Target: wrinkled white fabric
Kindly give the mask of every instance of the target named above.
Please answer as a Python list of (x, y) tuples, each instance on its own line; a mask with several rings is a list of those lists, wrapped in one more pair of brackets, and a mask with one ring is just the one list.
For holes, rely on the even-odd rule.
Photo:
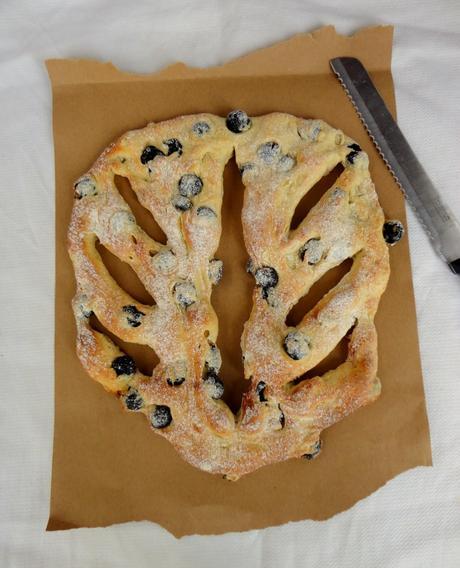
[(341, 33), (350, 33), (363, 26), (389, 22), (396, 26), (393, 67), (400, 125), (446, 200), (460, 217), (460, 161), (458, 155), (460, 116), (460, 3), (456, 0), (326, 0), (306, 1), (170, 0), (166, 2), (111, 0), (1, 0), (0, 5), (0, 151), (2, 171), (0, 213), (0, 367), (1, 371), (0, 450), (0, 566), (4, 568), (143, 567), (296, 567), (302, 566), (411, 568), (460, 567), (460, 278), (452, 275), (434, 253), (413, 214), (409, 212), (410, 240), (426, 395), (432, 440), (434, 468), (420, 468), (404, 473), (349, 510), (325, 522), (304, 521), (266, 530), (212, 537), (188, 537), (178, 540), (152, 522), (132, 523), (101, 529), (83, 529), (45, 534), (48, 511), (53, 422), (53, 300), (54, 176), (50, 90), (43, 60), (52, 57), (87, 57), (111, 61), (124, 70), (148, 72), (178, 60), (200, 66), (220, 64), (228, 59), (325, 24), (334, 24)]

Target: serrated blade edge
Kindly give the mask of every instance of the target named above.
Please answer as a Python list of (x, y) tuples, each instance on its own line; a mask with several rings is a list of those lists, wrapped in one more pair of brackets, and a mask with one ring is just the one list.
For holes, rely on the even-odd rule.
[(450, 260), (460, 257), (460, 227), (450, 209), (443, 203), (440, 196), (397, 125), (365, 69), (359, 60), (349, 57), (340, 57), (330, 60), (331, 67), (352, 104), (382, 159), (406, 198), (439, 254), (445, 259)]

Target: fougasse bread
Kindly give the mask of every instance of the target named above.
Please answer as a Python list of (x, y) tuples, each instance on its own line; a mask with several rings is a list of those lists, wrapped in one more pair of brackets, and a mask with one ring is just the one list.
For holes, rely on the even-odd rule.
[[(185, 460), (200, 469), (235, 480), (265, 465), (302, 456), (313, 458), (320, 452), (320, 432), (380, 395), (380, 383), (377, 374), (377, 337), (373, 319), (389, 276), (389, 254), (383, 233), (384, 217), (368, 170), (368, 157), (352, 139), (320, 120), (308, 120), (279, 112), (252, 118), (242, 111), (233, 111), (225, 118), (209, 114), (182, 116), (128, 132), (107, 148), (74, 186), (75, 201), (68, 236), (69, 250), (76, 276), (77, 289), (73, 304), (77, 327), (77, 352), (87, 374), (118, 396), (127, 411), (144, 413), (153, 431), (167, 438)], [(222, 277), (222, 262), (214, 257), (220, 240), (224, 166), (234, 155), (245, 187), (242, 221), (249, 270), (254, 277), (253, 308), (241, 339), (245, 378), (251, 382), (236, 417), (222, 399), (225, 384), (219, 375), (221, 359), (218, 347), (218, 320), (210, 300), (212, 288)], [(308, 312), (296, 328), (285, 325), (288, 312), (326, 272), (350, 258), (354, 261), (349, 272)], [(142, 305), (121, 288), (106, 269), (97, 248), (98, 242), (130, 266), (154, 299), (154, 305)], [(167, 244), (156, 243), (138, 224), (130, 208), (117, 189), (114, 176), (126, 177), (141, 204), (149, 210), (167, 237)], [(116, 338), (152, 347), (160, 361), (149, 377), (140, 372), (135, 362), (106, 335), (90, 326), (92, 313)], [(300, 200), (318, 181), (340, 163), (344, 170), (295, 230), (290, 230), (292, 216)], [(303, 379), (348, 333), (349, 339), (347, 360), (324, 375)], [(385, 229), (393, 235), (401, 228), (390, 224)]]

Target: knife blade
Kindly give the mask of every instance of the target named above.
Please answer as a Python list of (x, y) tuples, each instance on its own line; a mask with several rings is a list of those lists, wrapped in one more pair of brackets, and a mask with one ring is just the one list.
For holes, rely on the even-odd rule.
[(331, 67), (345, 90), (370, 137), (428, 235), (436, 251), (449, 266), (454, 273), (460, 274), (460, 225), (449, 207), (442, 199), (396, 123), (362, 63), (358, 59), (351, 57), (340, 57), (330, 60)]

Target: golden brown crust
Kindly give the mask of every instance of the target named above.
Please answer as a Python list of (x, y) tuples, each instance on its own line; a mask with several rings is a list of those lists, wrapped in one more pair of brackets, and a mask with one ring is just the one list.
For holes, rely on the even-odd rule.
[[(235, 479), (264, 465), (314, 452), (321, 431), (379, 395), (380, 389), (377, 373), (377, 341), (373, 319), (389, 275), (388, 251), (382, 236), (383, 215), (369, 174), (367, 156), (348, 137), (319, 120), (304, 120), (287, 114), (275, 113), (253, 119), (249, 130), (237, 134), (227, 128), (225, 119), (209, 114), (184, 116), (127, 133), (105, 150), (90, 170), (75, 185), (76, 198), (69, 230), (69, 250), (76, 273), (77, 291), (73, 304), (77, 325), (77, 352), (87, 372), (109, 391), (120, 394), (125, 406), (144, 413), (156, 430), (170, 440), (185, 460), (199, 468)], [(217, 348), (218, 322), (210, 301), (211, 289), (220, 266), (212, 261), (221, 236), (222, 171), (233, 153), (242, 172), (245, 194), (242, 216), (244, 236), (256, 281), (253, 296), (253, 308), (242, 337), (245, 377), (252, 381), (237, 418), (220, 399), (221, 387), (217, 375), (221, 361)], [(322, 275), (348, 258), (354, 259), (352, 269), (303, 319), (295, 329), (285, 327), (287, 313)], [(140, 304), (119, 287), (106, 269), (96, 248), (97, 241), (133, 268), (155, 301), (154, 307)], [(88, 319), (91, 311), (112, 334), (124, 340), (150, 346), (161, 360), (151, 377), (144, 376), (122, 352), (108, 337), (92, 329)], [(114, 184), (114, 175), (127, 176), (142, 205), (148, 208), (168, 238), (167, 245), (157, 243), (136, 224), (135, 217)], [(289, 228), (296, 205), (310, 188), (341, 162), (344, 171), (294, 232)], [(351, 328), (347, 362), (321, 376), (302, 381), (295, 381), (328, 355)]]

